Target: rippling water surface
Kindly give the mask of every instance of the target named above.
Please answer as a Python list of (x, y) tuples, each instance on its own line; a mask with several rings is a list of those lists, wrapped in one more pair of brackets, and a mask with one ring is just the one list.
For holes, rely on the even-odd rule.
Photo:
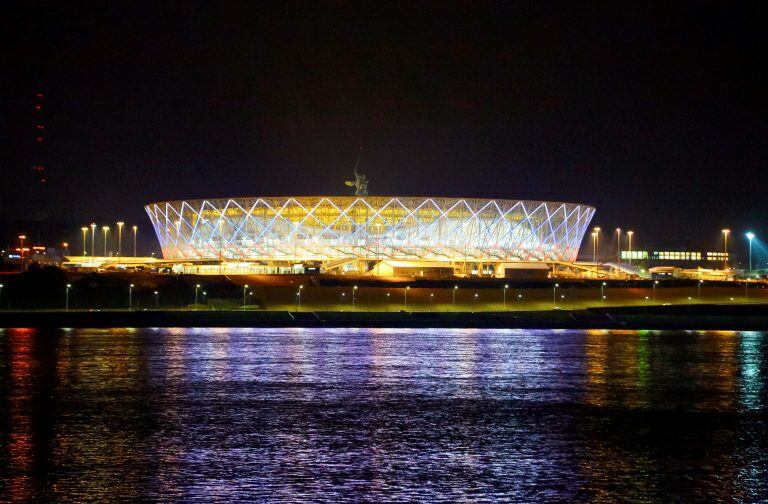
[(352, 329), (173, 329), (121, 330), (0, 330), (0, 501), (174, 500), (179, 502), (250, 500), (273, 501), (514, 501), (765, 501), (768, 497), (768, 333), (730, 332), (556, 331)]

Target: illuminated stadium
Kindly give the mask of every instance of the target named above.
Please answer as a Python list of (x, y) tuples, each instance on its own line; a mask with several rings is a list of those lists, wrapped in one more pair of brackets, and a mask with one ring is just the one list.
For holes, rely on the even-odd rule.
[(497, 276), (507, 267), (528, 263), (573, 262), (576, 258), (580, 244), (595, 210), (589, 206), (571, 203), (536, 201), (446, 198), (365, 196), (289, 197), (285, 196), (171, 201), (148, 204), (146, 209), (160, 243), (164, 259), (188, 264), (225, 266), (228, 273), (295, 273), (309, 270), (318, 272), (383, 275), (414, 274), (440, 270), (459, 275), (491, 272)]

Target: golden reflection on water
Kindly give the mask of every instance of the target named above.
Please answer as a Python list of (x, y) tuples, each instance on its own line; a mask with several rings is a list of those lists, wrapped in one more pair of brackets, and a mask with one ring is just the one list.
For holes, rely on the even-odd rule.
[[(598, 423), (596, 427), (610, 432), (624, 430), (643, 439), (645, 429), (685, 433), (687, 421), (691, 431), (701, 431), (701, 436), (679, 453), (681, 457), (691, 457), (688, 463), (694, 466), (701, 462), (685, 450), (704, 450), (712, 459), (698, 470), (716, 472), (718, 484), (700, 484), (700, 490), (713, 500), (729, 500), (735, 496), (753, 494), (765, 485), (757, 481), (754, 474), (747, 474), (735, 464), (733, 455), (740, 454), (739, 438), (715, 424), (709, 429), (700, 429), (696, 422), (707, 412), (731, 412), (761, 409), (762, 388), (766, 379), (760, 363), (765, 353), (765, 334), (738, 333), (731, 331), (691, 332), (676, 334), (642, 331), (587, 331), (584, 344), (587, 379), (586, 403), (598, 407), (606, 407), (620, 411), (630, 409), (677, 412), (673, 415), (655, 413), (644, 422), (621, 423), (617, 420)], [(621, 475), (628, 483), (626, 498), (658, 492), (657, 486), (665, 471), (680, 471), (679, 467), (666, 467), (656, 454), (658, 439), (650, 438), (641, 446), (617, 444), (615, 436), (599, 435), (597, 431), (581, 464), (584, 473), (591, 475), (588, 481), (602, 481)], [(607, 488), (601, 486), (581, 489), (593, 501), (614, 501), (615, 495)], [(690, 417), (679, 416), (689, 411)]]
[[(587, 384), (585, 402), (591, 405), (636, 408), (657, 408), (678, 407), (695, 410), (734, 410), (746, 405), (739, 402), (740, 368), (752, 362), (744, 353), (744, 344), (738, 333), (731, 331), (692, 331), (680, 334), (646, 331), (585, 330), (584, 354)], [(662, 390), (676, 390), (690, 393), (671, 396), (658, 393)], [(758, 372), (747, 375), (759, 376)]]

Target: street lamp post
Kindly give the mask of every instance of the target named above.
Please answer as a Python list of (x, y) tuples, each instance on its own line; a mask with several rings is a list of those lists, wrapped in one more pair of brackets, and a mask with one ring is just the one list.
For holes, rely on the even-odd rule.
[(606, 282), (602, 282), (601, 285), (601, 303), (603, 303), (604, 304), (606, 297), (604, 294), (604, 290), (606, 285)]
[(749, 242), (749, 270), (751, 273), (752, 269), (752, 244), (754, 237), (755, 239), (755, 234), (751, 232), (747, 232), (745, 236), (746, 236)]
[(701, 302), (701, 295), (702, 297), (701, 291), (702, 285), (704, 281), (704, 280), (699, 279), (697, 283), (697, 291), (698, 301)]
[(128, 310), (132, 312), (133, 306), (132, 292), (135, 286), (134, 284), (130, 284), (129, 287), (129, 299)]
[(410, 291), (410, 286), (406, 286), (404, 290), (404, 307), (407, 311), (407, 295), (409, 289)]
[(352, 309), (355, 310), (355, 305), (356, 297), (355, 295), (358, 288), (358, 286), (354, 285), (352, 291)]
[(300, 311), (301, 309), (301, 297), (302, 291), (304, 287), (303, 285), (300, 285), (298, 290), (297, 292), (298, 306), (298, 310), (296, 311)]
[(617, 263), (620, 264), (621, 262), (620, 251), (621, 253), (621, 228), (616, 228), (617, 240)]
[(154, 291), (153, 293), (155, 298), (155, 303), (156, 309), (159, 309), (159, 293), (158, 291)]
[(556, 302), (556, 290), (559, 286), (558, 282), (557, 284), (556, 282), (553, 287), (553, 309), (557, 307)]
[(247, 284), (243, 286), (243, 309), (246, 305), (246, 296), (249, 285)]
[(724, 237), (724, 257), (723, 261), (724, 265), (724, 269), (727, 270), (728, 268), (728, 236), (730, 232), (730, 230), (726, 228), (727, 229), (722, 229), (722, 233)]
[(654, 280), (652, 286), (652, 296), (654, 303), (656, 300), (656, 288), (659, 282), (657, 281), (659, 280)]
[(475, 313), (477, 310), (477, 306), (479, 295), (480, 294), (476, 293), (474, 295), (474, 301)]
[(601, 227), (594, 227), (593, 231), (595, 235), (595, 253), (596, 257), (599, 257), (599, 236), (601, 231)]
[(104, 233), (104, 257), (107, 257), (107, 253), (108, 239), (109, 226), (103, 226), (102, 229)]
[(86, 227), (81, 227), (81, 229), (83, 237), (83, 256), (84, 258), (87, 254), (86, 247), (87, 249), (87, 234), (88, 228)]
[(132, 226), (133, 236), (133, 256), (137, 258), (137, 228), (139, 228), (135, 225)]
[(95, 231), (97, 226), (94, 222), (90, 225), (91, 231), (91, 254), (92, 262), (95, 255)]
[(593, 231), (591, 234), (592, 239), (593, 243), (593, 263), (597, 264), (597, 233)]
[(201, 284), (196, 284), (195, 289), (195, 308), (193, 309), (197, 310), (198, 300), (198, 292), (201, 286), (199, 285)]
[(430, 293), (429, 298), (429, 312), (431, 312), (432, 304), (432, 302), (434, 295), (433, 293)]
[(3, 284), (0, 284), (0, 311), (2, 308), (2, 290), (4, 286)]
[(386, 294), (386, 311), (389, 312), (389, 308), (390, 294), (388, 291)]
[(632, 264), (632, 240), (634, 232), (632, 230), (628, 230), (630, 231), (627, 231), (628, 241), (629, 265), (631, 266)]
[(506, 293), (509, 286), (508, 284), (505, 284), (503, 288), (503, 308), (505, 312), (506, 310)]
[(65, 310), (68, 311), (69, 311), (69, 293), (71, 288), (71, 284), (66, 284), (65, 299)]
[(453, 289), (452, 290), (452, 298), (453, 308), (455, 312), (456, 298), (456, 292), (458, 289), (458, 285), (454, 285)]
[(207, 291), (203, 291), (202, 293), (203, 303), (205, 307), (206, 303)]
[(21, 270), (23, 273), (24, 269), (24, 241), (27, 237), (24, 235), (19, 235), (18, 237), (20, 241), (20, 254)]
[(124, 225), (124, 222), (120, 221), (121, 222), (117, 222), (118, 230), (118, 261), (120, 261), (122, 256), (122, 229)]

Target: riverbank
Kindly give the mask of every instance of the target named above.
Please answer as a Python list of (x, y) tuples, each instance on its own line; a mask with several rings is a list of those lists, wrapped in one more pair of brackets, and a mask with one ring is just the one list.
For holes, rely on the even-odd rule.
[(528, 312), (551, 311), (553, 307), (571, 311), (628, 306), (679, 305), (703, 305), (768, 303), (768, 282), (717, 282), (674, 279), (653, 280), (626, 280), (553, 279), (537, 281), (517, 281), (510, 279), (466, 279), (436, 280), (413, 278), (405, 283), (393, 283), (381, 278), (356, 278), (302, 275), (286, 275), (277, 285), (276, 275), (265, 277), (259, 285), (242, 284), (243, 278), (122, 273), (77, 274), (51, 268), (0, 277), (0, 310), (60, 310), (67, 306), (74, 310), (122, 310), (131, 307), (136, 311), (155, 310), (213, 309), (217, 311), (255, 310), (281, 312), (398, 312), (402, 310), (418, 312)]
[(135, 327), (319, 327), (462, 328), (577, 329), (760, 330), (768, 330), (768, 304), (735, 305), (719, 304), (594, 308), (574, 310), (478, 312), (444, 312), (296, 311), (224, 311), (202, 310), (101, 311), (0, 311), (0, 328), (20, 327), (49, 328), (75, 327), (84, 328)]

